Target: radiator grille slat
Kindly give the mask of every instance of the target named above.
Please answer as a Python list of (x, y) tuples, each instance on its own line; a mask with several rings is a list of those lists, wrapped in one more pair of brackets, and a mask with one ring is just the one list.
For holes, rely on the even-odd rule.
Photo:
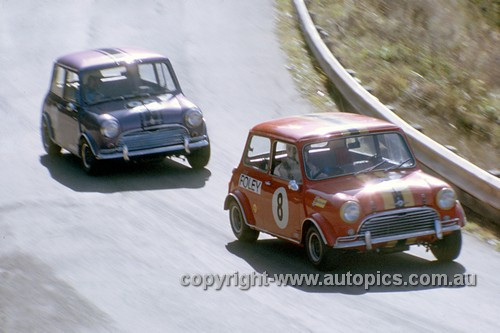
[(359, 234), (364, 234), (369, 230), (373, 239), (383, 237), (434, 230), (434, 221), (439, 218), (437, 213), (434, 209), (426, 207), (417, 209), (396, 211), (392, 214), (376, 215), (365, 220), (359, 230)]
[(188, 135), (187, 131), (182, 127), (174, 127), (149, 131), (134, 132), (123, 136), (119, 141), (120, 146), (126, 145), (129, 151), (139, 150), (179, 144), (183, 144), (184, 140), (184, 137)]

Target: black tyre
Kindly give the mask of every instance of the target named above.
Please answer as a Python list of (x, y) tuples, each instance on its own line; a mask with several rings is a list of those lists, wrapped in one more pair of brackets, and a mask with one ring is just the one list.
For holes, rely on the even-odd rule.
[(44, 118), (42, 121), (42, 126), (41, 131), (42, 141), (44, 148), (46, 152), (49, 156), (54, 156), (59, 154), (61, 150), (61, 147), (55, 144), (52, 140), (50, 136), (50, 129), (48, 124), (46, 120)]
[(240, 208), (238, 204), (233, 200), (229, 206), (229, 214), (231, 227), (234, 234), (238, 240), (246, 242), (254, 242), (258, 239), (259, 231), (254, 230), (249, 227), (245, 222)]
[(208, 163), (210, 158), (210, 146), (208, 146), (191, 152), (187, 157), (188, 161), (192, 168), (197, 169), (201, 169), (205, 167)]
[(322, 271), (332, 270), (334, 268), (338, 265), (340, 260), (341, 254), (332, 249), (325, 244), (322, 239), (321, 235), (318, 230), (315, 226), (311, 226), (308, 230), (306, 236), (305, 243), (305, 247), (309, 261), (318, 269)]
[(438, 261), (447, 262), (453, 261), (455, 259), (459, 256), (461, 250), (462, 240), (461, 231), (457, 230), (448, 235), (444, 236), (443, 239), (431, 244), (431, 251)]
[(90, 147), (89, 143), (84, 139), (81, 141), (80, 148), (80, 154), (81, 162), (82, 166), (86, 173), (93, 175), (97, 174), (99, 169), (99, 162), (96, 158)]

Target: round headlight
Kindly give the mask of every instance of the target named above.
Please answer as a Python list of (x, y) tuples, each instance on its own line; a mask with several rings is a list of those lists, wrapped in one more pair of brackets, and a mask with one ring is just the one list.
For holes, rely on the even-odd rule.
[(195, 128), (199, 126), (203, 123), (203, 117), (202, 113), (198, 110), (190, 110), (186, 112), (185, 118), (185, 122), (187, 126), (191, 128)]
[(438, 207), (444, 210), (448, 210), (452, 208), (455, 204), (456, 200), (456, 195), (455, 191), (451, 188), (443, 188), (437, 193), (436, 200)]
[(359, 218), (360, 214), (360, 207), (358, 203), (354, 201), (347, 201), (347, 202), (343, 204), (340, 211), (340, 215), (343, 220), (348, 223), (352, 223), (356, 221)]
[(107, 119), (102, 123), (101, 128), (101, 134), (106, 137), (108, 138), (112, 138), (117, 136), (119, 132), (119, 125), (117, 121), (113, 119)]

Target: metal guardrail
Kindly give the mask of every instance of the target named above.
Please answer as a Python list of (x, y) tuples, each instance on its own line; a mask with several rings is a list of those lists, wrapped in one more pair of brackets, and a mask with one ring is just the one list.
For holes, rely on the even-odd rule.
[(322, 69), (346, 101), (359, 113), (383, 119), (395, 124), (402, 128), (410, 139), (418, 160), (422, 166), (448, 182), (456, 189), (460, 200), (463, 204), (475, 212), (498, 225), (500, 224), (500, 179), (462, 158), (420, 132), (405, 122), (359, 84), (342, 66), (332, 54), (323, 41), (314, 24), (303, 0), (294, 0), (294, 5), (297, 12), (301, 28), (308, 45)]

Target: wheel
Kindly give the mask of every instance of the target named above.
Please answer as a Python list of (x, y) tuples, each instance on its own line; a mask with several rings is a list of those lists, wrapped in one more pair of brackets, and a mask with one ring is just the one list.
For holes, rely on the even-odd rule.
[(430, 248), (432, 253), (439, 260), (437, 261), (448, 262), (452, 261), (459, 256), (461, 249), (462, 240), (461, 231), (457, 230), (452, 232), (451, 234), (445, 236), (440, 240), (432, 244)]
[(42, 121), (42, 127), (41, 132), (42, 138), (42, 142), (45, 150), (48, 155), (53, 156), (59, 154), (61, 150), (61, 147), (55, 144), (52, 140), (50, 136), (50, 130), (46, 120), (44, 118)]
[(97, 174), (99, 165), (99, 162), (96, 158), (90, 147), (89, 143), (84, 139), (83, 139), (80, 145), (80, 154), (82, 166), (86, 173), (93, 175)]
[(311, 263), (317, 268), (322, 271), (330, 270), (334, 268), (338, 265), (340, 259), (340, 255), (341, 254), (330, 248), (324, 243), (318, 230), (315, 226), (311, 226), (308, 230), (306, 235), (305, 246), (308, 258)]
[(210, 158), (210, 146), (208, 146), (194, 151), (190, 153), (187, 157), (188, 161), (192, 168), (197, 169), (201, 169), (205, 167), (208, 163)]
[(255, 242), (259, 235), (259, 231), (254, 230), (249, 227), (245, 222), (243, 218), (243, 214), (238, 204), (234, 200), (230, 203), (229, 210), (229, 214), (231, 227), (234, 234), (238, 240), (246, 242)]

